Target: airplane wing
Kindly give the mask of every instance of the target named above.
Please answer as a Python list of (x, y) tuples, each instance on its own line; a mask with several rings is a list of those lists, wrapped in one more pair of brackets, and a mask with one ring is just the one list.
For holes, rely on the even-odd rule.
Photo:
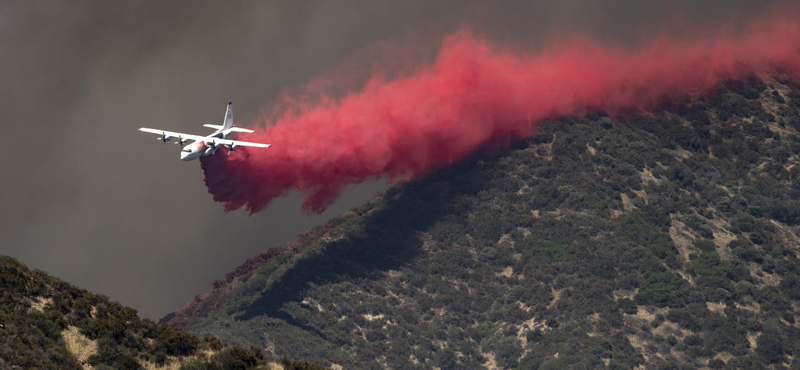
[(184, 140), (203, 141), (208, 137), (197, 135), (187, 134), (155, 129), (147, 128), (140, 128), (139, 131), (144, 132), (155, 134), (167, 139), (177, 138)]
[(236, 147), (243, 146), (252, 147), (267, 148), (271, 146), (270, 144), (266, 144), (249, 142), (217, 138), (197, 135), (188, 134), (148, 128), (140, 128), (139, 131), (155, 134), (159, 135), (166, 139), (176, 138), (180, 140), (187, 140), (200, 141), (214, 146), (223, 145)]
[(206, 137), (201, 140), (207, 144), (219, 145), (223, 145), (236, 147), (243, 146), (249, 147), (268, 148), (272, 145), (266, 144), (249, 142), (234, 140), (223, 139), (210, 137)]

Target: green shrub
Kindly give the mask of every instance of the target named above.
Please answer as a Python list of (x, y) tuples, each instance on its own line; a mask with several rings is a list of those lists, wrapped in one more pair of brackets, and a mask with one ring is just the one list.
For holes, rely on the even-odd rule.
[(200, 342), (198, 338), (189, 333), (177, 330), (168, 330), (158, 336), (157, 340), (163, 344), (167, 354), (175, 356), (184, 356), (193, 354), (197, 349)]
[(673, 259), (678, 252), (669, 239), (665, 235), (661, 233), (658, 227), (648, 223), (637, 212), (619, 215), (616, 220), (620, 234), (628, 237), (638, 244), (643, 246), (660, 259)]
[(789, 297), (794, 300), (800, 300), (800, 277), (795, 274), (789, 274), (781, 280), (779, 287), (781, 291)]
[(480, 340), (491, 337), (494, 334), (498, 327), (496, 323), (488, 321), (484, 321), (479, 324), (477, 328), (477, 333)]
[(534, 242), (527, 250), (526, 254), (530, 257), (542, 257), (553, 260), (558, 261), (562, 260), (571, 253), (572, 249), (569, 245), (544, 240)]
[(779, 323), (773, 321), (765, 324), (762, 332), (757, 339), (756, 353), (768, 363), (779, 363), (784, 361), (784, 354), (786, 351), (786, 339), (784, 336)]
[(289, 360), (285, 358), (281, 360), (281, 364), (285, 370), (328, 370), (321, 366), (315, 364), (304, 362), (298, 362)]
[(636, 299), (643, 304), (655, 305), (661, 307), (672, 307), (682, 305), (684, 298), (689, 294), (690, 290), (689, 284), (678, 275), (670, 272), (659, 272), (650, 274), (641, 285)]
[(638, 308), (634, 301), (628, 298), (623, 298), (619, 300), (618, 299), (618, 304), (624, 313), (629, 314), (636, 314), (638, 310)]
[(194, 358), (189, 360), (182, 363), (178, 370), (213, 370), (213, 367), (205, 361), (198, 358)]

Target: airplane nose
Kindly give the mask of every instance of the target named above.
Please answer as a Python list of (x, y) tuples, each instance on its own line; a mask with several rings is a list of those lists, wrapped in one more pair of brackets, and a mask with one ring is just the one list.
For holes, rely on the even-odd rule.
[(187, 157), (189, 153), (187, 152), (181, 152), (180, 157), (181, 160), (187, 160)]

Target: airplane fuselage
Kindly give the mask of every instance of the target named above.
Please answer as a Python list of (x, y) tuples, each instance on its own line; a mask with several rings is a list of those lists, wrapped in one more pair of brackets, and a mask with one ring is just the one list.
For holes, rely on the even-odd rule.
[[(197, 141), (183, 147), (179, 158), (184, 161), (190, 161), (205, 155), (212, 155), (217, 149), (217, 147), (209, 147), (204, 141)], [(206, 137), (212, 138), (231, 139), (235, 137), (235, 133), (231, 132), (226, 135), (221, 129)]]

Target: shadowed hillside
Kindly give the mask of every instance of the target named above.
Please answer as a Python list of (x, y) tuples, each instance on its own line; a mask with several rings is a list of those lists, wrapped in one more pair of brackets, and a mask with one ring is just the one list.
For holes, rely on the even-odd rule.
[(225, 343), (265, 347), (270, 357), (288, 356), (337, 368), (445, 369), (678, 368), (796, 368), (800, 349), (798, 314), (800, 292), (800, 87), (792, 80), (764, 81), (754, 78), (726, 83), (710, 98), (665, 99), (659, 113), (611, 119), (601, 114), (544, 123), (536, 136), (504, 151), (484, 154), (416, 181), (398, 184), (369, 203), (302, 235), (295, 243), (252, 259), (186, 308), (165, 319), (200, 335), (214, 334)]

